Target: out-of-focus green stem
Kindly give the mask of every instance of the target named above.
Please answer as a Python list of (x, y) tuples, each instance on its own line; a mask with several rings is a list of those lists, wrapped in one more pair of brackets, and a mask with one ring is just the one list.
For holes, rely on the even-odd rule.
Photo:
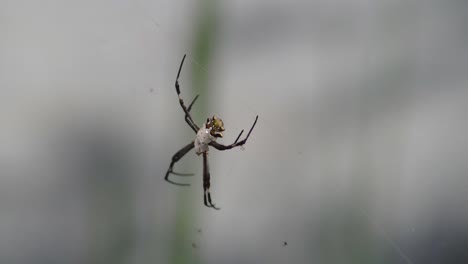
[[(193, 82), (192, 86), (193, 90), (192, 97), (200, 93), (200, 97), (194, 106), (192, 112), (195, 121), (200, 125), (205, 120), (208, 110), (206, 106), (209, 105), (210, 97), (209, 74), (209, 66), (215, 42), (216, 29), (218, 24), (217, 13), (217, 1), (211, 0), (199, 0), (198, 10), (196, 15), (194, 40), (193, 43), (193, 50), (189, 53), (187, 66), (191, 64), (193, 73)], [(174, 238), (171, 249), (170, 263), (175, 263), (179, 264), (186, 263), (196, 263), (200, 261), (196, 257), (200, 254), (194, 254), (193, 250), (198, 250), (191, 247), (194, 238), (193, 233), (196, 223), (196, 211), (193, 210), (194, 203), (201, 203), (202, 195), (201, 190), (195, 190), (188, 188), (178, 196), (178, 206), (175, 227)], [(200, 194), (200, 199), (191, 199), (193, 191)], [(184, 94), (189, 95), (192, 94), (186, 90)], [(192, 180), (202, 180), (198, 177)], [(200, 177), (200, 172), (195, 174)], [(187, 84), (187, 88), (191, 87)]]

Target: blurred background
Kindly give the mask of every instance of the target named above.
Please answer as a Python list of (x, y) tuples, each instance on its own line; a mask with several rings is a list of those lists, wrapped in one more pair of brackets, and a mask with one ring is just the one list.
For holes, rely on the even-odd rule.
[[(428, 263), (468, 263), (468, 146), (467, 135), (468, 1), (335, 0), (289, 1), (254, 0), (247, 1), (181, 0), (15, 1), (1, 0), (0, 11), (0, 263)], [(175, 171), (196, 173), (193, 177), (173, 177), (174, 181), (192, 184), (188, 187), (177, 187), (162, 180), (174, 153), (195, 138), (185, 121), (174, 87), (177, 70), (184, 53), (188, 54), (181, 76), (181, 90), (186, 102), (201, 94), (192, 111), (199, 124), (214, 113), (223, 119), (227, 130), (221, 143), (230, 144), (242, 129), (249, 129), (257, 113), (260, 118), (244, 150), (210, 151), (211, 189), (214, 202), (223, 209), (216, 211), (203, 206), (202, 159), (191, 152), (175, 165)]]

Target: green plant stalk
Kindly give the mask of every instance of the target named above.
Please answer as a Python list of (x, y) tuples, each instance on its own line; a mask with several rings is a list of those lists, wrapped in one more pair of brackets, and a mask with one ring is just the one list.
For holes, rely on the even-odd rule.
[[(192, 53), (187, 55), (192, 66), (193, 88), (193, 96), (200, 93), (200, 97), (192, 111), (195, 122), (202, 122), (206, 119), (208, 112), (208, 106), (211, 100), (210, 93), (211, 90), (209, 82), (209, 67), (215, 44), (218, 21), (217, 9), (217, 1), (211, 0), (199, 0), (194, 31), (195, 30)], [(198, 256), (200, 255), (193, 251), (200, 250), (192, 247), (192, 243), (195, 242), (193, 236), (196, 225), (197, 213), (194, 209), (194, 203), (201, 203), (202, 195), (199, 190), (195, 190), (188, 188), (178, 196), (178, 202), (174, 238), (171, 250), (170, 263), (180, 264), (189, 263), (200, 263)], [(200, 197), (200, 199), (191, 199), (194, 197), (193, 192), (197, 193), (196, 197)]]

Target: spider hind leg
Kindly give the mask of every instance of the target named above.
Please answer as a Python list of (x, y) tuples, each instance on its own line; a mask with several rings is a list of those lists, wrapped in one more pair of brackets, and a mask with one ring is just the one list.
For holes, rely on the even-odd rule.
[(210, 191), (210, 174), (208, 160), (208, 153), (204, 151), (203, 156), (203, 178), (204, 198), (204, 206), (218, 210), (221, 208), (216, 207), (212, 202)]
[(169, 175), (172, 174), (178, 176), (192, 176), (195, 174), (189, 173), (182, 173), (174, 172), (173, 169), (174, 164), (177, 162), (184, 156), (193, 148), (194, 148), (194, 143), (193, 141), (181, 149), (176, 153), (173, 155), (171, 163), (167, 171), (164, 179), (168, 182), (175, 185), (182, 186), (190, 186), (190, 184), (180, 183), (175, 182), (169, 179)]

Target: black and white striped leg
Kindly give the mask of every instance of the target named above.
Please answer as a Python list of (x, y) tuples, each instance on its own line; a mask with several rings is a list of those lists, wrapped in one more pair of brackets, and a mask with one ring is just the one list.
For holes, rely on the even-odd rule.
[(176, 92), (177, 92), (179, 100), (179, 102), (185, 114), (185, 119), (187, 123), (192, 129), (196, 133), (198, 132), (199, 128), (195, 122), (194, 121), (190, 114), (190, 110), (193, 104), (196, 100), (198, 98), (198, 94), (187, 109), (184, 103), (184, 102), (180, 93), (180, 86), (178, 81), (181, 71), (186, 55), (184, 55), (180, 65), (175, 83)]
[(177, 162), (184, 156), (193, 148), (194, 148), (194, 143), (193, 141), (181, 149), (176, 153), (173, 155), (171, 163), (167, 171), (164, 179), (168, 182), (175, 185), (184, 186), (190, 186), (190, 184), (178, 183), (174, 182), (169, 179), (169, 175), (172, 174), (179, 176), (192, 176), (195, 174), (189, 173), (178, 173), (173, 171), (173, 167), (176, 162)]
[(257, 115), (254, 122), (247, 135), (243, 140), (239, 141), (240, 138), (244, 131), (245, 130), (242, 130), (236, 139), (233, 144), (228, 145), (224, 145), (216, 142), (217, 141), (213, 141), (208, 145), (212, 146), (218, 150), (225, 151), (223, 150), (228, 150), (238, 146), (243, 146), (247, 141), (256, 124), (258, 120), (258, 115)]
[(216, 207), (212, 202), (210, 191), (210, 174), (208, 160), (208, 153), (204, 151), (203, 156), (203, 178), (204, 198), (204, 202), (205, 206), (218, 210), (221, 208)]

